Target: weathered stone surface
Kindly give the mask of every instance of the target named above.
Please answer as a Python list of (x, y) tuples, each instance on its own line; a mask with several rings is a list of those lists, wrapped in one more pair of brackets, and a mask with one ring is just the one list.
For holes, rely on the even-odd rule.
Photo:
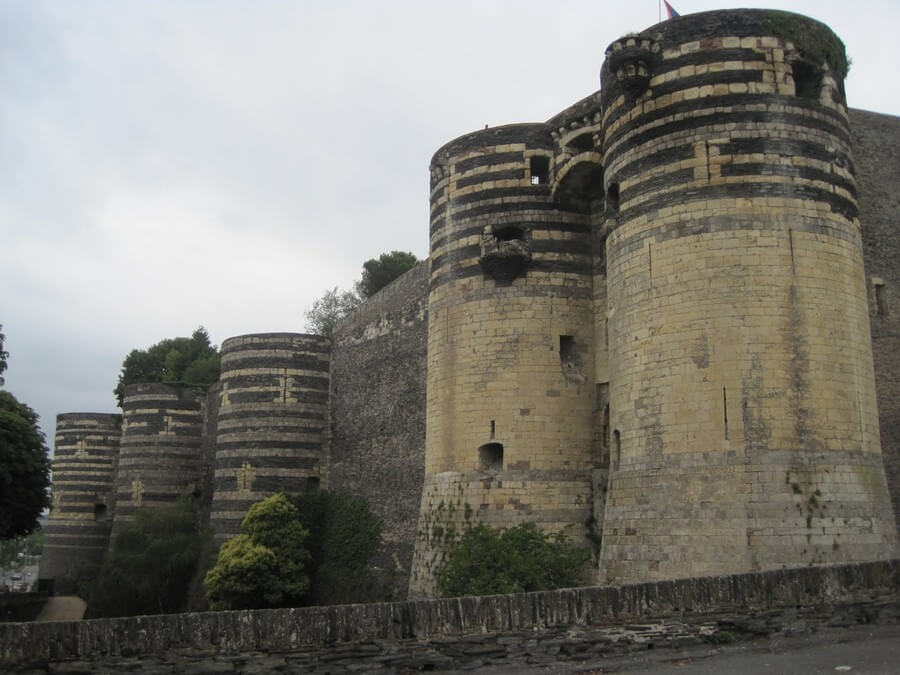
[(316, 672), (469, 669), (495, 665), (508, 667), (582, 661), (649, 649), (690, 644), (730, 642), (754, 635), (784, 635), (809, 632), (825, 626), (900, 622), (900, 560), (877, 563), (782, 570), (762, 573), (514, 595), (382, 604), (155, 616), (62, 623), (17, 623), (0, 625), (0, 665), (6, 672), (77, 673), (101, 672), (202, 673)]
[(883, 460), (892, 498), (895, 518), (900, 525), (900, 265), (900, 239), (897, 235), (900, 218), (900, 200), (897, 193), (900, 182), (900, 118), (858, 110), (850, 110), (850, 118), (860, 198), (860, 217), (866, 273), (866, 287), (873, 346)]
[(229, 338), (222, 345), (216, 421), (214, 488), (210, 519), (217, 541), (221, 542), (240, 532), (240, 524), (250, 505), (278, 492), (296, 494), (315, 490), (328, 485), (329, 398), (331, 345), (328, 339), (322, 336), (290, 333), (260, 333)]
[(55, 592), (63, 594), (76, 591), (79, 582), (95, 577), (108, 546), (115, 501), (122, 419), (120, 415), (89, 413), (70, 413), (57, 415), (53, 467), (52, 507), (44, 531), (45, 539), (38, 578), (53, 580)]
[(329, 479), (332, 489), (366, 497), (383, 522), (383, 544), (374, 561), (380, 585), (379, 599), (399, 600), (406, 597), (424, 471), (426, 354), (428, 261), (424, 261), (370, 298), (352, 315), (336, 326), (333, 342), (331, 402), (332, 431)]

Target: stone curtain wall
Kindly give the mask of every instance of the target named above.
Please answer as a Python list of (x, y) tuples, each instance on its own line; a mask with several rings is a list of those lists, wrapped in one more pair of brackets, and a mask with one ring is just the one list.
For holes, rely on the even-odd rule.
[(879, 411), (882, 452), (896, 520), (900, 525), (900, 268), (897, 263), (900, 258), (900, 238), (897, 233), (900, 222), (900, 118), (857, 110), (850, 110), (850, 118), (859, 193), (860, 215)]
[(333, 338), (331, 409), (333, 423), (329, 477), (331, 490), (365, 497), (383, 522), (383, 546), (374, 560), (387, 597), (397, 600), (405, 598), (423, 478), (425, 431), (425, 393), (427, 321), (426, 303), (429, 263), (425, 260), (369, 299), (348, 319), (337, 326)]
[(0, 624), (0, 665), (8, 672), (80, 672), (146, 670), (162, 673), (221, 672), (293, 672), (358, 669), (378, 670), (475, 668), (490, 665), (510, 667), (600, 658), (651, 648), (726, 641), (772, 633), (813, 631), (822, 626), (843, 626), (870, 622), (895, 623), (900, 619), (900, 561), (773, 571), (761, 573), (511, 595), (381, 604), (153, 616), (74, 622)]

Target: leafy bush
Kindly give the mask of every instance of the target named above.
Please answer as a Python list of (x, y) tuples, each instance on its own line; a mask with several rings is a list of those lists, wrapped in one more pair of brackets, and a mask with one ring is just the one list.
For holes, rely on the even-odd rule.
[(373, 295), (417, 264), (418, 260), (413, 253), (394, 250), (389, 253), (382, 253), (378, 259), (370, 259), (364, 262), (361, 278), (356, 284), (356, 289), (360, 297), (367, 298)]
[(325, 291), (321, 297), (314, 301), (312, 308), (305, 312), (307, 330), (315, 334), (331, 337), (336, 324), (346, 317), (358, 307), (361, 301), (359, 297), (353, 292), (341, 291), (336, 287), (332, 289)]
[(123, 527), (113, 541), (93, 588), (89, 602), (89, 611), (92, 616), (121, 616), (178, 612), (183, 608), (189, 583), (197, 565), (208, 531), (198, 529), (196, 513), (191, 502), (186, 499), (170, 506), (136, 509), (134, 522)]
[(373, 599), (374, 583), (366, 566), (380, 543), (381, 524), (364, 499), (324, 491), (288, 497), (280, 493), (251, 506), (242, 524), (243, 533), (228, 541), (222, 546), (216, 563), (204, 580), (211, 609), (234, 609), (362, 602)]
[(241, 525), (244, 533), (227, 541), (220, 550), (217, 561), (204, 580), (212, 609), (245, 609), (290, 606), (300, 604), (310, 588), (306, 567), (311, 557), (304, 544), (310, 534), (300, 522), (297, 509), (283, 494), (279, 493), (251, 506)]
[(437, 573), (438, 592), (443, 597), (517, 593), (577, 586), (583, 584), (585, 567), (590, 555), (589, 550), (568, 544), (561, 532), (551, 536), (543, 532), (532, 523), (524, 523), (518, 526), (498, 531), (481, 524), (467, 529), (450, 551)]
[(322, 605), (372, 601), (376, 599), (377, 591), (368, 564), (380, 544), (381, 523), (365, 499), (328, 491), (321, 491), (310, 494), (291, 497), (298, 510), (301, 522), (310, 532), (308, 547), (311, 554), (311, 588), (308, 600), (310, 604)]
[(378, 259), (370, 259), (364, 262), (361, 277), (354, 285), (354, 290), (342, 291), (335, 287), (324, 292), (305, 313), (306, 321), (306, 330), (316, 334), (331, 337), (336, 324), (345, 318), (358, 308), (361, 302), (373, 295), (417, 264), (418, 260), (413, 253), (399, 251), (380, 254)]

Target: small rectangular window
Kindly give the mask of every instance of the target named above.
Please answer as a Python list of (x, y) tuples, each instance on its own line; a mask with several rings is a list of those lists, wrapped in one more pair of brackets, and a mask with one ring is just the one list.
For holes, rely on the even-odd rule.
[(563, 365), (574, 365), (576, 358), (576, 352), (574, 336), (566, 335), (559, 335), (559, 348), (560, 360)]
[(606, 211), (607, 215), (614, 215), (618, 213), (620, 204), (619, 187), (619, 183), (611, 183), (607, 190), (606, 201)]
[(545, 156), (532, 156), (530, 159), (530, 173), (532, 185), (545, 184), (549, 182), (549, 158)]

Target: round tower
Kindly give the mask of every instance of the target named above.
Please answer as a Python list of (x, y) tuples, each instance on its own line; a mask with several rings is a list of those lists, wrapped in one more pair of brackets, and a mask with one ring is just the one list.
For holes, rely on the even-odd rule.
[(593, 422), (592, 279), (589, 215), (556, 207), (551, 190), (555, 143), (546, 124), (523, 124), (487, 129), (461, 137), (441, 148), (432, 159), (427, 397), (425, 477), (410, 588), (413, 597), (435, 593), (435, 574), (450, 543), (469, 525), (481, 523), (500, 528), (532, 521), (548, 531), (565, 531), (581, 543), (590, 514)]
[(605, 223), (610, 355), (611, 475), (603, 531), (600, 577), (619, 582), (731, 573), (804, 565), (883, 559), (895, 553), (895, 531), (882, 464), (855, 186), (843, 82), (847, 64), (842, 43), (826, 26), (804, 17), (776, 11), (736, 10), (696, 14), (670, 20), (610, 45), (602, 73), (602, 148), (607, 208)]
[(123, 525), (133, 521), (135, 508), (167, 505), (184, 496), (198, 497), (202, 480), (202, 440), (205, 393), (204, 388), (157, 383), (145, 383), (126, 386), (123, 407), (123, 425), (113, 532), (114, 537)]
[(222, 344), (216, 456), (211, 521), (217, 541), (221, 541), (239, 533), (242, 519), (250, 505), (278, 492), (297, 494), (325, 487), (329, 431), (330, 340), (322, 336), (288, 333), (268, 333), (227, 338)]
[(121, 416), (113, 414), (87, 413), (68, 413), (57, 415), (54, 454), (52, 465), (52, 507), (44, 531), (44, 543), (39, 572), (39, 579), (53, 580), (54, 592), (63, 594), (76, 592), (79, 582), (93, 580), (108, 546), (121, 432)]

